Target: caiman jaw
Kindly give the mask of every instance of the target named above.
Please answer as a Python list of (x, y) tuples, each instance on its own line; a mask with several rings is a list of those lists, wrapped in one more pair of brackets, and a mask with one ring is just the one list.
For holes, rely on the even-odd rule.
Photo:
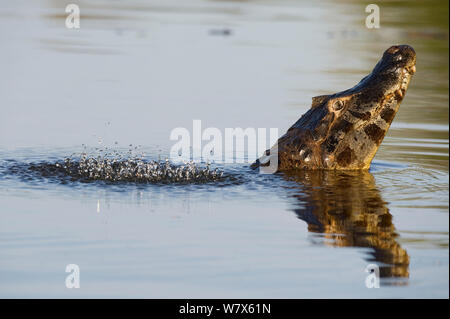
[(336, 129), (330, 131), (326, 139), (337, 140), (335, 150), (330, 152), (323, 148), (322, 158), (326, 160), (322, 166), (329, 169), (368, 169), (398, 110), (408, 88), (411, 79), (416, 70), (416, 55), (412, 47), (405, 45), (390, 47), (385, 53), (370, 75), (364, 79), (352, 89), (333, 95), (339, 100), (345, 100), (346, 108), (335, 122), (340, 127), (344, 121), (346, 134), (342, 134), (342, 130), (336, 134)]
[(401, 85), (400, 89), (396, 92), (402, 99), (405, 94), (412, 76), (413, 75), (414, 75), (416, 71), (416, 67), (414, 64), (413, 66), (407, 67), (404, 68), (402, 72), (402, 78)]
[(264, 166), (278, 157), (278, 171), (297, 169), (318, 169), (349, 170), (368, 169), (374, 156), (393, 120), (406, 93), (412, 76), (415, 72), (416, 54), (413, 48), (407, 45), (399, 45), (391, 47), (385, 51), (382, 58), (374, 68), (372, 72), (352, 88), (335, 94), (314, 97), (311, 109), (300, 118), (278, 141), (276, 145), (252, 165), (252, 167)]

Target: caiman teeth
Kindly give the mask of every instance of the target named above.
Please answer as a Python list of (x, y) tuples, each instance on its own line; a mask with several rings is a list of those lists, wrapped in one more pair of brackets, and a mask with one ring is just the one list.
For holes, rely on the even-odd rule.
[(396, 90), (395, 94), (400, 98), (402, 98), (405, 93), (410, 79), (412, 75), (416, 72), (416, 68), (415, 65), (410, 67), (405, 67), (403, 70), (402, 78), (398, 92), (399, 90), (398, 94)]
[(399, 89), (395, 91), (396, 96), (399, 98), (403, 98), (403, 91), (400, 89)]
[(416, 66), (414, 64), (414, 66), (407, 68), (407, 72), (412, 75), (415, 74), (416, 70)]

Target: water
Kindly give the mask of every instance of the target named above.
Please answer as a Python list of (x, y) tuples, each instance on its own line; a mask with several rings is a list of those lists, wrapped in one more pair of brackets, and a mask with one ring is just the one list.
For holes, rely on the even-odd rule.
[[(181, 5), (175, 1), (79, 1), (82, 14), (80, 30), (65, 29), (65, 3), (58, 1), (3, 1), (0, 6), (1, 65), (0, 150), (0, 297), (238, 297), (340, 297), (374, 298), (385, 297), (448, 297), (449, 228), (448, 183), (448, 8), (439, 2), (396, 2), (381, 5), (381, 29), (366, 30), (364, 6), (352, 1), (314, 3), (309, 1), (192, 1)], [(84, 151), (83, 143), (91, 150), (108, 147), (126, 154), (131, 143), (147, 154), (146, 160), (164, 160), (174, 142), (169, 140), (171, 130), (178, 127), (192, 128), (192, 121), (200, 118), (203, 127), (278, 127), (281, 134), (309, 108), (312, 96), (337, 92), (352, 86), (369, 73), (386, 48), (395, 43), (409, 43), (417, 51), (417, 71), (391, 128), (375, 158), (370, 173), (303, 172), (296, 175), (260, 175), (250, 170), (247, 164), (212, 164), (232, 180), (201, 183), (157, 183), (84, 181), (36, 175), (25, 169), (30, 163), (52, 164)], [(65, 265), (73, 263), (80, 265), (81, 289), (65, 288)], [(380, 265), (381, 289), (367, 289), (365, 268), (372, 263)]]

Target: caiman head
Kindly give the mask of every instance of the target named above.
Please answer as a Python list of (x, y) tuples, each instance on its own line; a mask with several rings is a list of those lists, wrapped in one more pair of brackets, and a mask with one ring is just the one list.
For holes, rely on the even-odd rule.
[[(312, 169), (367, 169), (392, 122), (406, 93), (411, 78), (415, 71), (416, 55), (414, 49), (407, 45), (396, 45), (387, 49), (371, 73), (352, 88), (335, 94), (314, 97), (311, 109), (300, 118), (278, 141), (276, 145), (278, 149), (278, 170), (287, 170), (299, 168)], [(266, 163), (271, 152), (275, 153), (277, 148), (273, 148), (255, 163), (257, 167)]]

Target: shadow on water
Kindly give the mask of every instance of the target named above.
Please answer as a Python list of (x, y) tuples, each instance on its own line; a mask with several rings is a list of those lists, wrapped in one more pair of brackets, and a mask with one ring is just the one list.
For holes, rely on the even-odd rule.
[(409, 278), (409, 255), (396, 240), (398, 235), (392, 220), (393, 218), (375, 183), (375, 179), (371, 173), (363, 171), (342, 172), (326, 171), (304, 171), (283, 174), (286, 180), (295, 182), (291, 195), (298, 201), (294, 210), (295, 214), (308, 224), (308, 231), (319, 234), (319, 237), (323, 239), (323, 243), (338, 247), (363, 247), (372, 249), (366, 259), (368, 263), (376, 263), (380, 268), (380, 278), (394, 277), (399, 278)]

